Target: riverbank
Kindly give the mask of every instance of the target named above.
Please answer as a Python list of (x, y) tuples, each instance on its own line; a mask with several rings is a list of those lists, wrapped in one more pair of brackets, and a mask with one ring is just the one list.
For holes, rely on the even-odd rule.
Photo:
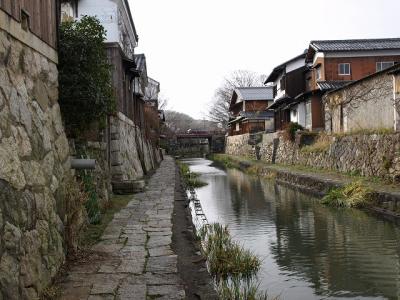
[(115, 215), (106, 228), (99, 241), (91, 249), (91, 259), (78, 260), (69, 266), (64, 277), (58, 282), (61, 289), (60, 299), (133, 299), (154, 299), (198, 299), (199, 291), (204, 293), (203, 299), (213, 299), (207, 296), (207, 285), (211, 279), (195, 247), (195, 242), (189, 233), (192, 225), (187, 214), (186, 203), (174, 160), (170, 157), (166, 157), (157, 171), (150, 179), (144, 192), (133, 196), (128, 205)]
[(326, 195), (331, 189), (343, 187), (355, 181), (362, 181), (373, 190), (372, 196), (373, 204), (370, 209), (387, 217), (400, 220), (400, 186), (397, 184), (386, 184), (382, 179), (347, 175), (332, 171), (300, 166), (287, 166), (275, 164), (270, 164), (260, 161), (242, 157), (224, 154), (216, 154), (209, 157), (213, 161), (228, 168), (237, 168), (249, 174), (260, 176), (276, 180), (278, 183), (295, 187), (307, 193), (321, 197)]

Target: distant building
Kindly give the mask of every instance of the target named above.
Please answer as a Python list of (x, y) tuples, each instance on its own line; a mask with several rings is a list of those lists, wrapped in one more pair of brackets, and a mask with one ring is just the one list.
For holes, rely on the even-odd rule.
[(242, 88), (236, 88), (232, 95), (229, 111), (230, 109), (231, 118), (228, 124), (229, 126), (229, 135), (234, 135), (258, 132), (273, 131), (274, 127), (274, 115), (273, 111), (267, 111), (267, 109), (273, 102), (273, 87), (246, 87)]

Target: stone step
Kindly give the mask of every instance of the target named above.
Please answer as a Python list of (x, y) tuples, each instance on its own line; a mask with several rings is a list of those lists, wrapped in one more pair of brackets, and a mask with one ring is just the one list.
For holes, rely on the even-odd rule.
[(138, 193), (143, 192), (145, 188), (145, 181), (143, 180), (138, 180), (134, 181), (113, 181), (112, 184), (113, 193), (123, 195)]

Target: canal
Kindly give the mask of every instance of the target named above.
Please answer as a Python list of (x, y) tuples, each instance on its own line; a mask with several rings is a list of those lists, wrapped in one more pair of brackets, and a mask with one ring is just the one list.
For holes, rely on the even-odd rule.
[(330, 208), (319, 204), (317, 199), (290, 188), (278, 185), (271, 181), (248, 175), (236, 169), (223, 170), (214, 166), (211, 161), (204, 159), (190, 159), (183, 161), (189, 165), (192, 171), (201, 174), (201, 179), (209, 184), (204, 187), (195, 189), (209, 222), (217, 222), (228, 225), (233, 237), (247, 248), (252, 250), (264, 260), (258, 276), (261, 289), (267, 290), (270, 295), (280, 295), (282, 299), (310, 300), (317, 299), (400, 299), (400, 230), (397, 225), (360, 210)]

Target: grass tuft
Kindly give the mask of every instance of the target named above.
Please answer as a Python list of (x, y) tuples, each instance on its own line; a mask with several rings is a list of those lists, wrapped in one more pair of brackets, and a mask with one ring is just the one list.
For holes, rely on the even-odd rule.
[(370, 188), (366, 187), (364, 183), (360, 181), (355, 181), (342, 188), (337, 188), (333, 189), (322, 199), (322, 203), (333, 207), (354, 208), (363, 208), (369, 206), (371, 202), (372, 191)]
[(197, 188), (202, 187), (207, 185), (207, 183), (200, 180), (199, 177), (200, 175), (196, 173), (190, 171), (190, 169), (188, 165), (182, 162), (178, 161), (178, 165), (180, 169), (185, 185), (189, 188)]
[(207, 264), (209, 271), (214, 278), (219, 299), (224, 300), (265, 300), (269, 299), (267, 294), (259, 291), (259, 284), (254, 279), (261, 266), (261, 260), (253, 253), (232, 240), (231, 236), (227, 227), (217, 223), (204, 226), (197, 231), (199, 238), (202, 242), (201, 252), (207, 260)]
[(311, 145), (304, 146), (299, 150), (303, 153), (320, 153), (328, 151), (331, 144), (331, 137), (329, 136), (325, 133), (319, 133), (317, 138), (315, 142)]

